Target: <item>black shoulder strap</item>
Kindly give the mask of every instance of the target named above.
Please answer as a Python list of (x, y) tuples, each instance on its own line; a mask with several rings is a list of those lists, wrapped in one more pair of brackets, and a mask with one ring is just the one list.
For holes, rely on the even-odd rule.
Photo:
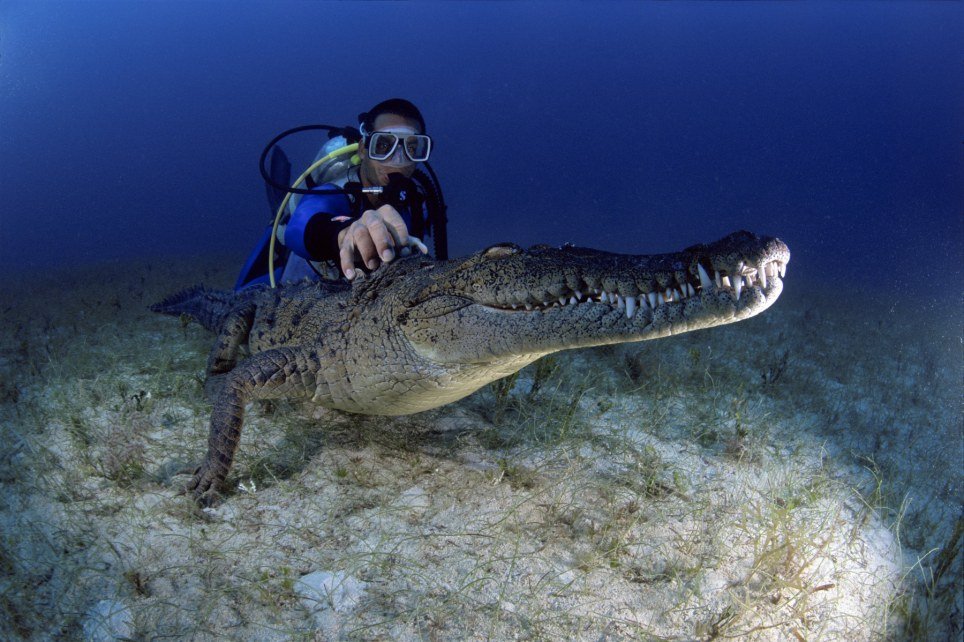
[(415, 171), (412, 177), (417, 183), (425, 199), (427, 218), (424, 222), (425, 233), (430, 234), (433, 238), (435, 248), (435, 257), (440, 260), (447, 260), (448, 256), (447, 233), (447, 210), (441, 188), (436, 175), (429, 165), (425, 162), (424, 167), (428, 171), (428, 175), (420, 169)]
[(344, 184), (343, 189), (349, 201), (351, 208), (351, 215), (355, 218), (359, 218), (363, 212), (363, 206), (365, 202), (365, 197), (362, 191), (362, 183), (355, 181), (349, 181)]

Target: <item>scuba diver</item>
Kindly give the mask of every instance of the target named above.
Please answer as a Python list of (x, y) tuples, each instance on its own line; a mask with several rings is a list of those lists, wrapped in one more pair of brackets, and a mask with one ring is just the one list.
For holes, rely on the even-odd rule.
[[(433, 236), (436, 258), (447, 259), (445, 203), (434, 172), (428, 164), (434, 141), (426, 134), (424, 118), (412, 102), (394, 97), (359, 115), (359, 129), (312, 125), (287, 130), (269, 143), (261, 157), (261, 172), (267, 184), (269, 202), (277, 213), (240, 273), (235, 290), (262, 283), (291, 282), (307, 278), (324, 279), (355, 278), (359, 269), (370, 271), (387, 262), (416, 250), (428, 252), (420, 237)], [(330, 140), (323, 146), (311, 167), (289, 188), (291, 165), (276, 143), (287, 135), (308, 129), (326, 129)], [(265, 170), (265, 159), (271, 151), (270, 171)]]

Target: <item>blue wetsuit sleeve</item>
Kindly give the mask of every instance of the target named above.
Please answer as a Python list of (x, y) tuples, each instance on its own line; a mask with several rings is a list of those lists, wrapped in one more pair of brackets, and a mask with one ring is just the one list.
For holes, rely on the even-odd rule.
[[(284, 245), (298, 255), (314, 261), (337, 260), (339, 252), (337, 237), (340, 231), (353, 222), (350, 201), (345, 193), (333, 194), (310, 194), (303, 197), (294, 211), (286, 226), (284, 234)], [(334, 184), (326, 184), (315, 188), (320, 190), (337, 189)]]

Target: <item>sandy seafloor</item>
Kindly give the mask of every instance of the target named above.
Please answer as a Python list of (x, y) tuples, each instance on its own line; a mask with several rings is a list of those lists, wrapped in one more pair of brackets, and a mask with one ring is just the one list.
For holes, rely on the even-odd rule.
[(176, 472), (200, 460), (205, 448), (209, 407), (201, 387), (210, 334), (148, 311), (147, 305), (193, 282), (228, 287), (234, 264), (209, 261), (78, 269), (39, 281), (9, 281), (3, 286), (0, 346), (0, 639), (98, 639), (621, 640), (853, 640), (962, 638), (962, 352), (960, 307), (923, 309), (877, 303), (855, 291), (814, 291), (795, 284), (791, 263), (783, 296), (768, 312), (746, 322), (663, 340), (562, 353), (540, 370), (530, 365), (507, 392), (491, 387), (448, 407), (404, 418), (358, 417), (301, 404), (258, 403), (250, 410), (226, 500), (203, 512), (176, 491), (189, 478)]

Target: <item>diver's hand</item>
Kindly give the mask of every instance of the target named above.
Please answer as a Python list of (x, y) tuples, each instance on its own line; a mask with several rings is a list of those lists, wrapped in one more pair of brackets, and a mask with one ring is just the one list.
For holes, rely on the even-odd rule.
[(350, 280), (355, 277), (355, 262), (358, 257), (368, 269), (373, 270), (383, 262), (389, 262), (396, 257), (396, 253), (406, 257), (411, 251), (412, 246), (427, 254), (427, 248), (419, 240), (409, 236), (406, 224), (397, 210), (392, 205), (383, 205), (376, 210), (366, 210), (361, 217), (339, 233), (338, 239), (340, 267), (346, 278)]

